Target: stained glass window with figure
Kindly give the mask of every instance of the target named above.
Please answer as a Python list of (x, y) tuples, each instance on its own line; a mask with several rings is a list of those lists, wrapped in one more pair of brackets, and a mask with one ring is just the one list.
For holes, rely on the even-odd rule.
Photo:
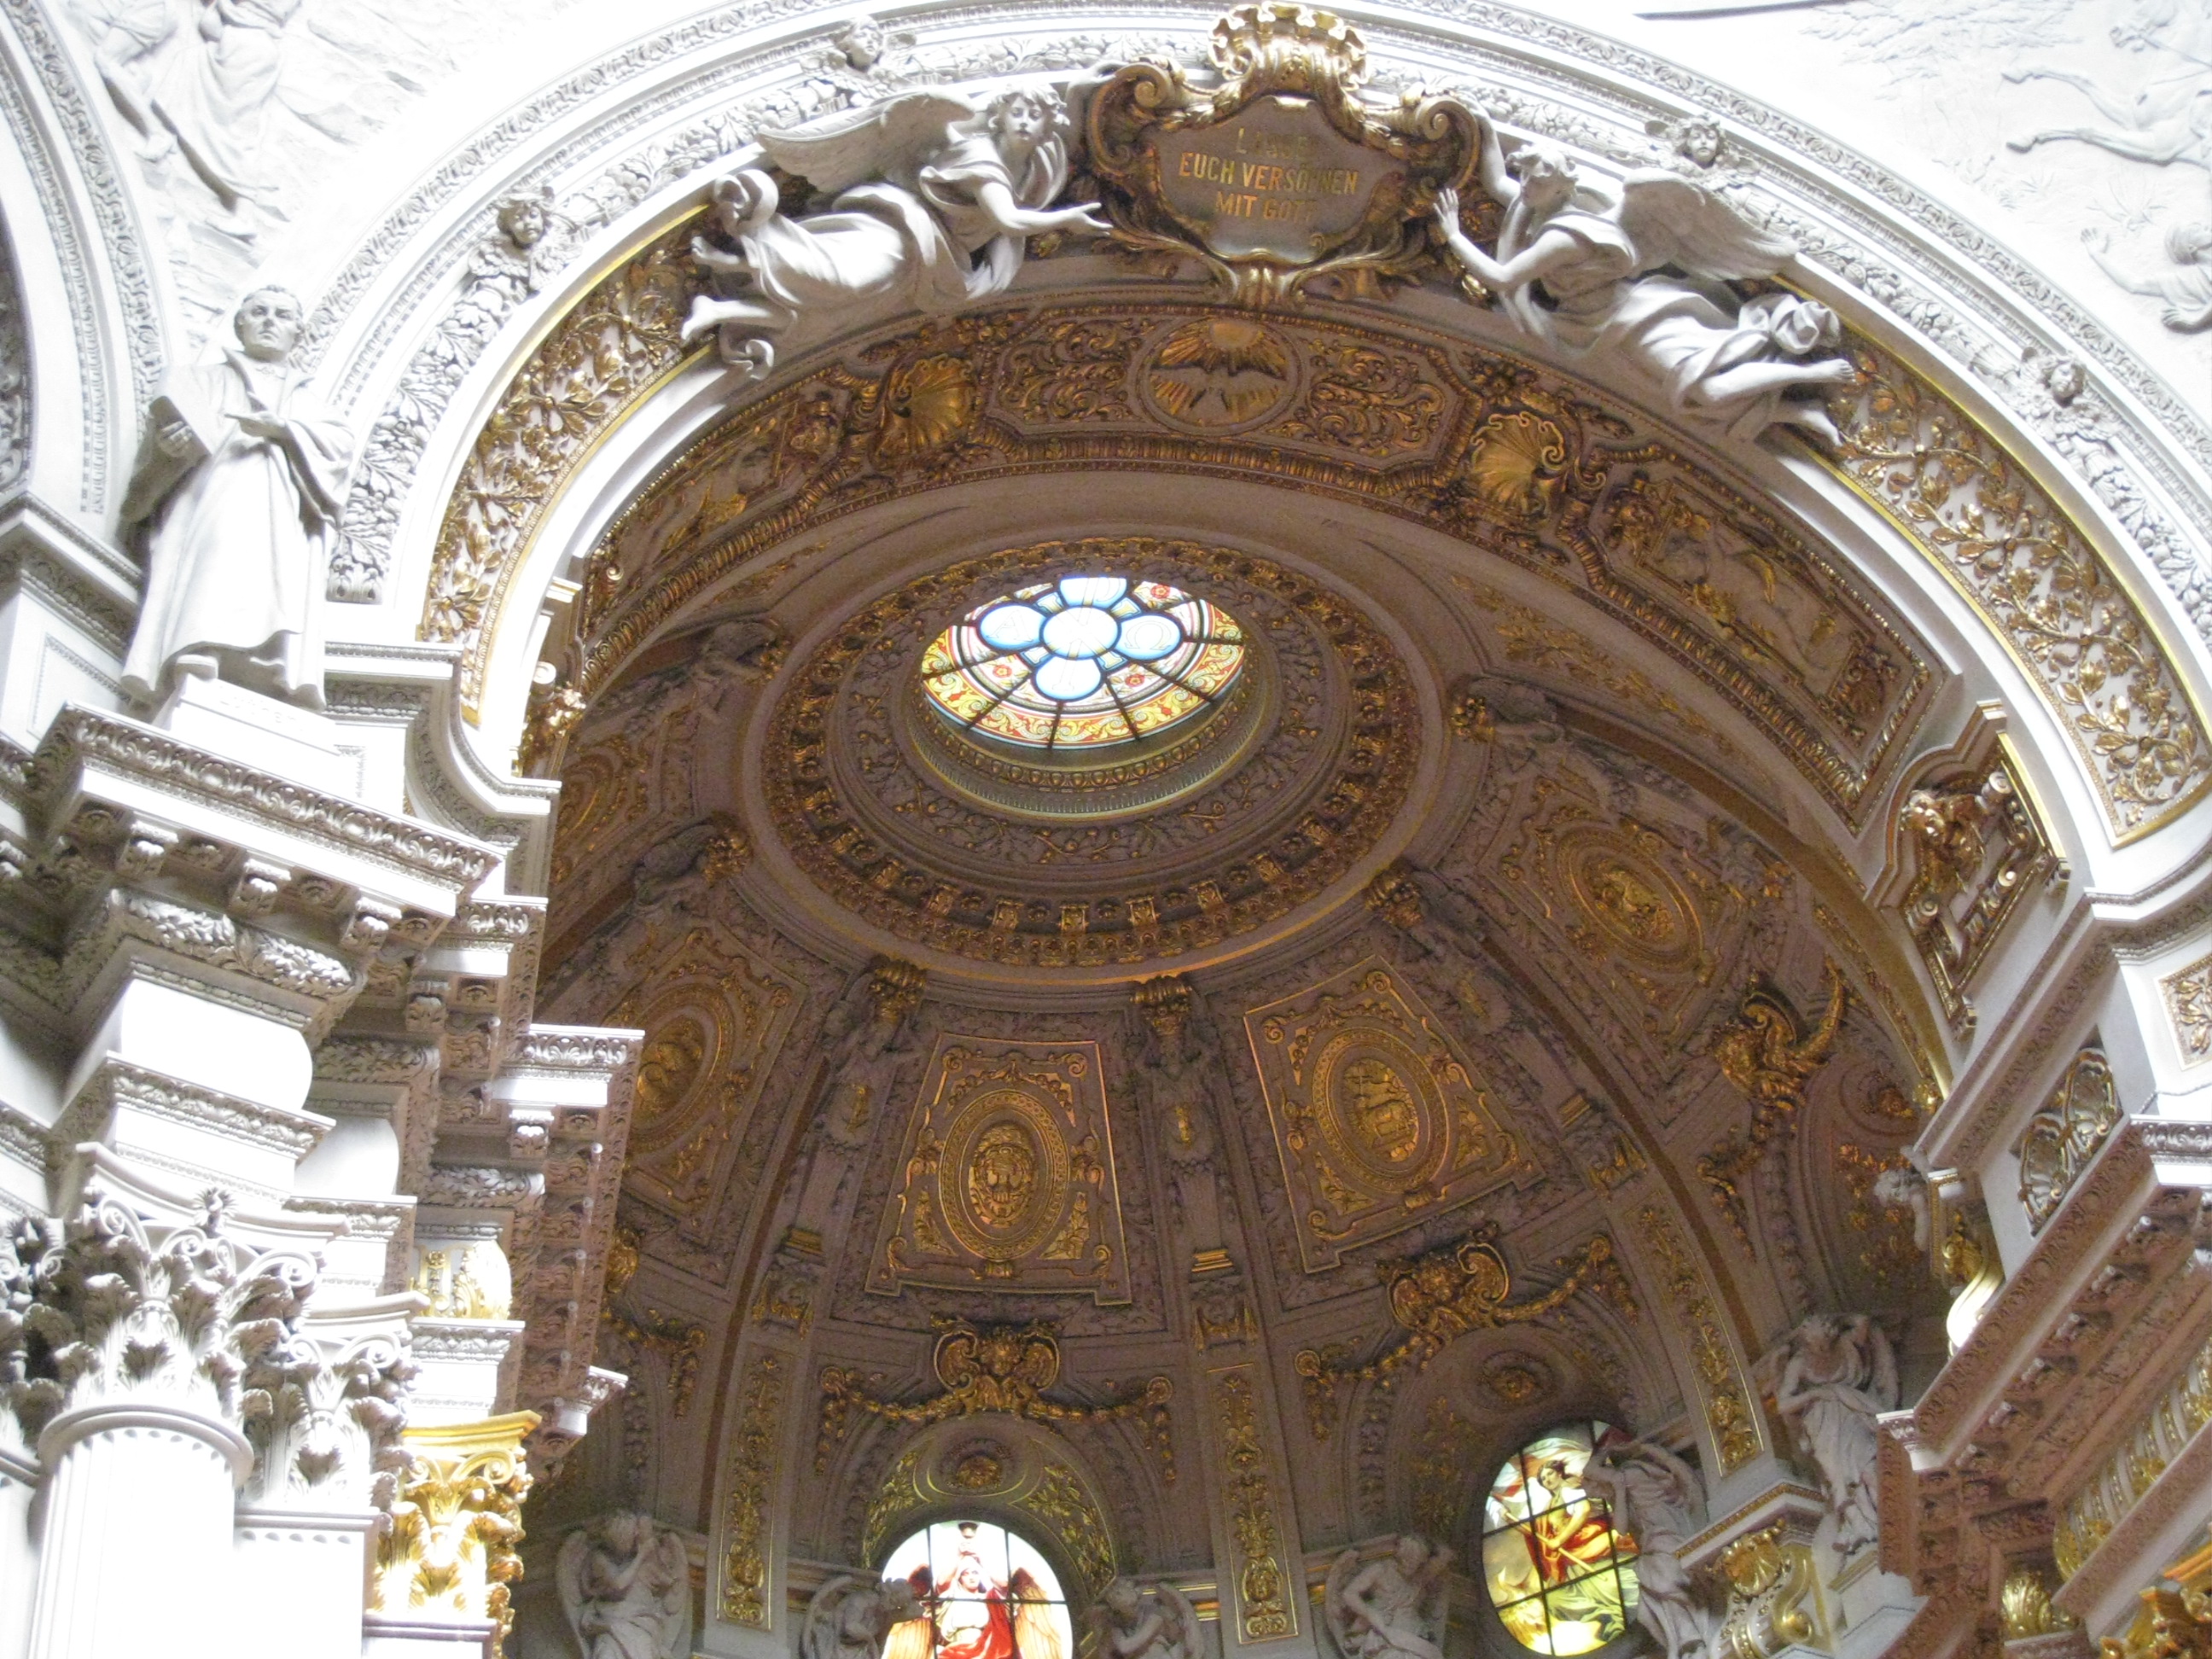
[(911, 1534), (884, 1562), (883, 1577), (905, 1579), (913, 1585), (925, 1616), (895, 1626), (885, 1644), (884, 1659), (1071, 1659), (1073, 1650), (1072, 1624), (1056, 1574), (1036, 1548), (1019, 1535), (988, 1522), (959, 1520), (936, 1522)]
[(1486, 1501), (1483, 1558), (1486, 1585), (1500, 1620), (1523, 1647), (1559, 1659), (1592, 1652), (1626, 1634), (1638, 1601), (1634, 1540), (1615, 1528), (1608, 1504), (1583, 1486), (1582, 1475), (1595, 1448), (1623, 1434), (1601, 1421), (1586, 1421), (1553, 1429), (1529, 1442), (1499, 1469)]

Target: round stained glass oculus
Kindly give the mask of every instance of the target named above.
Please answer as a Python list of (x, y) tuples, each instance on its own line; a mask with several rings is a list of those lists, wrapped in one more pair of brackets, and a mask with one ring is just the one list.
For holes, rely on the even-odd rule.
[(992, 600), (940, 634), (924, 653), (920, 669), (923, 692), (939, 714), (961, 730), (1025, 748), (1054, 752), (1091, 750), (1155, 737), (1220, 704), (1243, 672), (1247, 643), (1242, 629), (1220, 607), (1162, 582), (1100, 575), (1071, 575)]

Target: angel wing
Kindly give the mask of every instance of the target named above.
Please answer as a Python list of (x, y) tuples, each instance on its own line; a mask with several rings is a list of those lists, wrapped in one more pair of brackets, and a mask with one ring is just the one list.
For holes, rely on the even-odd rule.
[(1621, 183), (1617, 219), (1637, 248), (1638, 272), (1670, 264), (1697, 278), (1733, 280), (1773, 276), (1796, 251), (1791, 240), (1750, 225), (1727, 202), (1703, 185), (1662, 169), (1639, 169), (1628, 174)]
[(1015, 1602), (1014, 1624), (1015, 1648), (1019, 1659), (1071, 1659), (1050, 1610), (1047, 1592), (1026, 1569), (1018, 1567), (1012, 1575), (1010, 1588)]
[(561, 1605), (572, 1631), (576, 1627), (581, 1607), (581, 1577), (589, 1545), (588, 1533), (580, 1528), (570, 1534), (561, 1544), (556, 1559), (555, 1574)]
[(887, 1634), (881, 1659), (929, 1659), (932, 1649), (932, 1628), (930, 1618), (925, 1616), (895, 1623)]
[(910, 93), (855, 110), (839, 112), (782, 131), (758, 137), (763, 150), (776, 166), (808, 179), (819, 191), (830, 196), (866, 180), (886, 178), (911, 185), (918, 168), (950, 143), (951, 125), (975, 117), (976, 107), (965, 99), (939, 91)]
[(689, 1556), (682, 1537), (672, 1531), (660, 1533), (653, 1547), (657, 1558), (658, 1581), (662, 1587), (657, 1598), (659, 1610), (663, 1653), (689, 1653), (692, 1626)]
[(1324, 1587), (1323, 1608), (1325, 1622), (1340, 1655), (1346, 1659), (1352, 1659), (1360, 1652), (1357, 1632), (1352, 1627), (1353, 1614), (1346, 1600), (1346, 1590), (1360, 1562), (1357, 1549), (1347, 1549), (1340, 1553), (1330, 1568)]
[(1179, 1659), (1201, 1659), (1206, 1651), (1196, 1613), (1189, 1601), (1172, 1584), (1162, 1583), (1155, 1586), (1155, 1592), (1166, 1607), (1175, 1634)]

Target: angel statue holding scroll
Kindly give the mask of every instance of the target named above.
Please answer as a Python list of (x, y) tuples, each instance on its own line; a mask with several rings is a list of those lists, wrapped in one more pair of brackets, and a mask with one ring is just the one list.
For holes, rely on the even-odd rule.
[(723, 359), (761, 376), (773, 367), (776, 342), (830, 324), (845, 330), (911, 311), (945, 314), (1007, 289), (1022, 264), (1029, 236), (1057, 230), (1107, 231), (1096, 203), (1049, 209), (1068, 179), (1068, 114), (1063, 97), (1048, 88), (1006, 91), (983, 106), (941, 90), (910, 93), (759, 138), (766, 160), (830, 200), (829, 210), (795, 219), (782, 215), (778, 184), (766, 169), (744, 167), (714, 185), (714, 221), (738, 250), (733, 253), (702, 238), (694, 246), (720, 292), (696, 299), (684, 330), (687, 341), (714, 331)]
[(1691, 422), (1747, 441), (1773, 424), (1796, 424), (1835, 443), (1837, 432), (1820, 402), (1790, 393), (1851, 381), (1854, 367), (1832, 353), (1841, 339), (1838, 321), (1827, 306), (1783, 293), (1739, 302), (1723, 283), (1776, 276), (1796, 250), (1787, 240), (1749, 225), (1709, 188), (1668, 171), (1635, 170), (1614, 185), (1583, 180), (1571, 159), (1550, 143), (1526, 143), (1506, 156), (1494, 125), (1485, 123), (1480, 174), (1485, 188), (1506, 209), (1493, 258), (1462, 230), (1456, 191), (1438, 191), (1435, 222), (1455, 258), (1520, 330), (1565, 359), (1619, 359), (1656, 386), (1670, 408)]

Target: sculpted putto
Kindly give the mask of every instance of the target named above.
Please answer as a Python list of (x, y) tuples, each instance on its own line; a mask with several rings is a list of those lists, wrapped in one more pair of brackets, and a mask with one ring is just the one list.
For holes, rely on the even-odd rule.
[(634, 1512), (599, 1516), (564, 1540), (556, 1561), (556, 1577), (564, 1612), (585, 1659), (681, 1659), (690, 1651), (691, 1615), (688, 1559), (682, 1535), (658, 1527), (650, 1516)]
[(350, 432), (311, 403), (290, 361), (304, 322), (299, 301), (287, 290), (268, 287), (247, 295), (233, 319), (239, 343), (216, 363), (174, 371), (151, 406), (152, 434), (123, 506), (125, 526), (143, 526), (147, 572), (142, 610), (123, 674), (125, 690), (141, 702), (158, 702), (178, 672), (224, 679), (319, 709), (323, 706), (319, 599), (354, 454)]
[(1067, 111), (1059, 93), (1041, 87), (1005, 92), (981, 110), (963, 97), (937, 91), (911, 93), (760, 138), (768, 161), (808, 181), (830, 208), (796, 220), (781, 214), (779, 185), (765, 169), (744, 167), (714, 186), (715, 220), (738, 252), (701, 240), (694, 251), (716, 276), (720, 295), (696, 299), (684, 331), (688, 340), (714, 331), (724, 361), (765, 374), (773, 365), (777, 339), (827, 324), (851, 329), (903, 313), (947, 313), (1006, 289), (1020, 268), (1030, 236), (1058, 229), (1107, 230), (1094, 203), (1048, 210), (1068, 179)]
[[(1616, 184), (1585, 180), (1565, 153), (1547, 143), (1525, 143), (1508, 157), (1494, 127), (1486, 124), (1480, 173), (1484, 187), (1506, 209), (1493, 259), (1462, 230), (1456, 191), (1438, 192), (1435, 223), (1453, 255), (1522, 331), (1564, 358), (1615, 358), (1638, 369), (1681, 417), (1742, 440), (1754, 437), (1771, 424), (1795, 424), (1835, 441), (1834, 428), (1819, 403), (1788, 394), (1850, 381), (1856, 371), (1834, 355), (1840, 325), (1827, 307), (1784, 294), (1737, 302), (1721, 283), (1777, 276), (1795, 250), (1789, 241), (1752, 227), (1705, 186), (1667, 170), (1638, 169)], [(1662, 266), (1686, 276), (1658, 275)]]
[(1778, 1411), (1796, 1433), (1798, 1447), (1818, 1466), (1837, 1524), (1834, 1547), (1844, 1555), (1876, 1540), (1879, 1521), (1876, 1500), (1877, 1415), (1897, 1407), (1900, 1389), (1894, 1356), (1886, 1334), (1865, 1316), (1816, 1315), (1802, 1322), (1784, 1347), (1783, 1370), (1774, 1395)]
[(1099, 1636), (1101, 1659), (1202, 1659), (1206, 1650), (1194, 1610), (1188, 1600), (1172, 1584), (1160, 1583), (1146, 1589), (1125, 1578), (1117, 1578), (1107, 1587), (1091, 1619)]
[(1358, 1550), (1346, 1550), (1332, 1567), (1324, 1591), (1324, 1611), (1331, 1634), (1345, 1659), (1441, 1659), (1449, 1592), (1448, 1571), (1452, 1553), (1410, 1533), (1397, 1538), (1389, 1554), (1361, 1566)]

